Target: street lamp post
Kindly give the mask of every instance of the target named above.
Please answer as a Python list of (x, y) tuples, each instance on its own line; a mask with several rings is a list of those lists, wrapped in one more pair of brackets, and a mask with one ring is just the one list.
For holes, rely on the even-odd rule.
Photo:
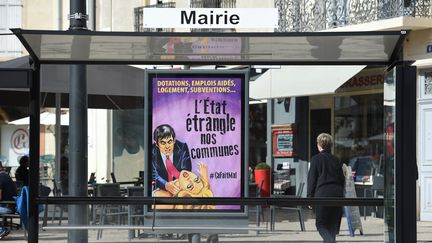
[[(87, 196), (87, 172), (88, 168), (87, 153), (87, 107), (88, 109), (87, 93), (86, 65), (79, 64), (75, 64), (70, 66), (69, 106), (70, 110), (69, 133), (69, 166), (68, 170), (69, 184), (69, 192), (71, 196)], [(87, 31), (87, 21), (88, 17), (86, 13), (86, 0), (70, 0), (70, 12), (69, 16), (70, 24), (69, 30), (73, 31)], [(88, 209), (87, 205), (69, 205), (68, 213), (69, 217), (69, 225), (88, 225)], [(88, 242), (88, 230), (70, 230), (68, 234), (68, 243), (83, 243)], [(79, 50), (87, 47), (80, 45), (79, 37), (72, 47), (72, 55), (81, 55)]]

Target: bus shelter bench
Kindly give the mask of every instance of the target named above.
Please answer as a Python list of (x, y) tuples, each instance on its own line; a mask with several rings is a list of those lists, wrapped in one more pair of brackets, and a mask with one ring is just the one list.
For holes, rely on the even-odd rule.
[[(1, 215), (3, 224), (4, 227), (9, 227), (9, 229), (20, 229), (21, 227), (21, 219), (20, 215), (16, 214), (3, 214)], [(13, 219), (19, 219), (19, 223), (13, 223)]]

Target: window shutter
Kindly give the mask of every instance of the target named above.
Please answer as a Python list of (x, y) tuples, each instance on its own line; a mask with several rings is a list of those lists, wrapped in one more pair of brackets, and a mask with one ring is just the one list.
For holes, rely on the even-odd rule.
[[(0, 33), (10, 33), (9, 28), (22, 28), (22, 0), (0, 0)], [(22, 50), (21, 45), (19, 41), (15, 36), (11, 35), (4, 36), (0, 36), (0, 55), (5, 56), (20, 56)]]

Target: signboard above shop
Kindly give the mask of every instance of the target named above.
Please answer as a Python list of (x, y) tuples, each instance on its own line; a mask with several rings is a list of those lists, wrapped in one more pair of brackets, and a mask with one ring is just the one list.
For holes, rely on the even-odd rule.
[(278, 12), (276, 8), (195, 8), (143, 8), (143, 22), (145, 28), (278, 28)]
[(336, 90), (336, 93), (345, 92), (359, 91), (364, 90), (382, 90), (384, 85), (384, 78), (385, 70), (382, 68), (377, 68), (373, 69), (367, 69), (362, 71), (348, 80)]

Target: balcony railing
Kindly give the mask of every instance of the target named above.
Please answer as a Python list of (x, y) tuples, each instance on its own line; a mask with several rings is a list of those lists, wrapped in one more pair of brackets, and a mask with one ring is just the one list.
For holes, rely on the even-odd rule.
[(171, 28), (144, 28), (143, 19), (143, 9), (146, 8), (174, 8), (176, 7), (175, 2), (167, 2), (165, 3), (159, 3), (157, 4), (144, 6), (135, 8), (134, 10), (135, 18), (135, 31), (138, 32), (171, 32), (174, 30)]
[(349, 25), (365, 23), (380, 20), (404, 16), (423, 17), (432, 18), (432, 0), (275, 0), (275, 5), (279, 11), (279, 26), (278, 31), (285, 32), (291, 32), (316, 31)]
[[(236, 0), (191, 0), (190, 3), (190, 8), (236, 8)], [(235, 29), (218, 29), (198, 28), (191, 28), (191, 32), (235, 32)]]
[(236, 0), (191, 0), (190, 3), (190, 7), (193, 8), (235, 8), (236, 6)]

